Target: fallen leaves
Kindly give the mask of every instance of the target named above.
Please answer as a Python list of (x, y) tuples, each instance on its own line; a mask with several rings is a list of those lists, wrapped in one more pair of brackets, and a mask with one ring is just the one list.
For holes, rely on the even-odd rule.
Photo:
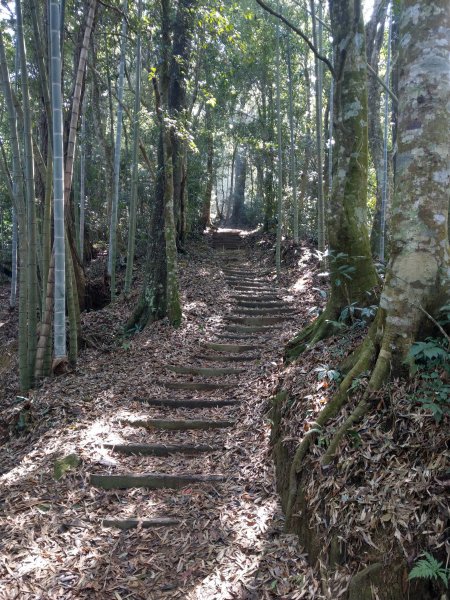
[[(0, 458), (1, 488), (0, 599), (48, 599), (187, 600), (299, 598), (321, 599), (320, 578), (308, 564), (295, 536), (284, 534), (269, 444), (269, 429), (265, 413), (272, 393), (279, 381), (283, 343), (301, 326), (299, 319), (284, 324), (282, 330), (264, 341), (256, 362), (248, 364), (240, 384), (233, 374), (220, 379), (234, 386), (228, 391), (189, 392), (190, 398), (241, 399), (241, 404), (203, 408), (145, 405), (135, 398), (185, 398), (186, 392), (166, 389), (158, 380), (185, 381), (185, 376), (163, 371), (165, 364), (189, 366), (199, 364), (195, 357), (204, 341), (215, 340), (234, 304), (214, 253), (202, 242), (191, 245), (180, 269), (184, 316), (182, 328), (174, 330), (162, 321), (136, 335), (125, 349), (120, 329), (135, 302), (138, 288), (131, 299), (83, 315), (83, 327), (89, 342), (81, 354), (76, 371), (44, 382), (28, 399), (32, 425), (18, 435), (7, 423)], [(164, 489), (98, 490), (89, 485), (90, 473), (137, 474), (150, 471), (216, 474), (227, 473), (226, 483), (192, 484), (178, 491)], [(238, 421), (232, 430), (152, 431), (121, 425), (121, 419), (196, 419)], [(220, 449), (204, 455), (132, 456), (115, 454), (105, 444), (205, 444)], [(177, 527), (153, 529), (138, 527), (124, 532), (101, 527), (103, 518), (148, 520), (163, 516), (180, 521)], [(56, 459), (73, 454), (79, 455), (81, 462), (56, 482), (52, 475)], [(13, 373), (4, 382), (2, 417), (8, 416), (18, 380)], [(252, 255), (253, 269), (271, 268), (272, 255)], [(209, 362), (208, 366), (222, 368), (224, 364)], [(208, 376), (194, 379), (209, 383)]]

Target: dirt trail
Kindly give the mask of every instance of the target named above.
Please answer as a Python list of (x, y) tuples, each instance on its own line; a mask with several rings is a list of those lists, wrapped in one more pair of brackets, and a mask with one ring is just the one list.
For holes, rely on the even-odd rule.
[[(2, 460), (2, 531), (0, 570), (0, 598), (208, 599), (321, 598), (320, 583), (306, 562), (294, 536), (282, 534), (283, 522), (275, 487), (269, 444), (268, 400), (276, 382), (283, 342), (300, 326), (300, 319), (288, 291), (278, 288), (271, 272), (255, 265), (243, 247), (239, 232), (215, 233), (212, 242), (215, 254), (197, 266), (197, 277), (216, 277), (215, 300), (207, 302), (208, 318), (185, 323), (181, 333), (157, 325), (147, 339), (143, 336), (125, 362), (117, 352), (72, 380), (49, 383), (37, 395), (36, 404), (53, 414), (63, 393), (69, 400), (59, 404), (63, 412), (78, 406), (72, 419), (61, 423), (61, 414), (25, 446), (12, 439)], [(51, 468), (55, 459), (73, 452), (81, 460), (80, 465), (55, 482)], [(190, 311), (205, 310), (200, 296), (185, 304)], [(102, 386), (95, 381), (98, 374), (102, 374)], [(42, 402), (51, 397), (54, 405)], [(158, 341), (164, 352), (157, 353)]]

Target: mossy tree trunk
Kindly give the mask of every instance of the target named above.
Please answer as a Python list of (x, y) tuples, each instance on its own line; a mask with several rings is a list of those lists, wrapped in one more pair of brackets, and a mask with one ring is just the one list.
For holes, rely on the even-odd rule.
[(400, 22), (398, 155), (397, 160), (396, 186), (392, 216), (392, 232), (391, 255), (380, 305), (386, 313), (384, 337), (389, 336), (388, 330), (392, 330), (393, 336), (390, 360), (399, 365), (405, 357), (412, 342), (416, 339), (422, 321), (427, 318), (422, 309), (433, 314), (449, 298), (448, 193), (450, 182), (450, 148), (448, 142), (448, 133), (450, 126), (450, 64), (448, 60), (450, 49), (450, 12), (447, 0), (429, 0), (425, 9), (412, 0), (403, 0)]
[(230, 226), (237, 227), (242, 223), (245, 195), (246, 180), (247, 172), (247, 153), (246, 149), (241, 147), (237, 151), (235, 163), (235, 179), (233, 191), (232, 206), (232, 211), (230, 219)]
[[(381, 87), (375, 77), (369, 73), (368, 78), (368, 107), (369, 111), (368, 124), (369, 147), (376, 178), (376, 200), (375, 213), (370, 236), (372, 255), (377, 256), (379, 251), (380, 243), (380, 235), (383, 177), (383, 133), (380, 115), (381, 107)], [(365, 28), (366, 34), (366, 42), (367, 62), (378, 75), (380, 54), (384, 39), (385, 23), (388, 0), (377, 0), (374, 4), (372, 16)]]
[(433, 318), (439, 317), (439, 308), (448, 302), (450, 291), (448, 225), (448, 192), (450, 181), (450, 148), (448, 142), (448, 132), (450, 125), (450, 65), (448, 59), (450, 51), (450, 12), (447, 0), (430, 0), (425, 9), (414, 0), (402, 0), (400, 7), (398, 145), (396, 182), (391, 222), (392, 232), (390, 258), (375, 327), (371, 328), (367, 339), (374, 347), (374, 365), (365, 394), (355, 409), (334, 435), (322, 460), (325, 465), (331, 461), (344, 435), (370, 408), (370, 395), (383, 385), (389, 376), (401, 372), (412, 344), (421, 337), (421, 329), (429, 329)]
[(169, 61), (171, 50), (170, 38), (171, 30), (170, 24), (171, 4), (170, 0), (161, 0), (161, 20), (162, 58), (159, 75), (159, 82), (153, 77), (153, 84), (155, 95), (155, 106), (160, 128), (158, 151), (158, 160), (157, 183), (155, 193), (155, 202), (153, 207), (149, 235), (149, 242), (147, 254), (146, 275), (142, 293), (137, 307), (126, 326), (127, 330), (141, 329), (150, 323), (167, 316), (172, 326), (179, 326), (181, 322), (181, 308), (179, 296), (176, 236), (176, 226), (174, 210), (172, 123), (168, 118), (169, 76)]
[(164, 182), (165, 178), (162, 133), (158, 144), (158, 165), (154, 199), (152, 205), (149, 229), (144, 282), (140, 298), (137, 306), (126, 325), (127, 331), (141, 330), (148, 325), (165, 317), (167, 310), (167, 269), (164, 230)]
[(356, 302), (360, 307), (375, 302), (372, 293), (379, 280), (372, 261), (367, 224), (367, 184), (368, 150), (367, 123), (368, 118), (365, 44), (362, 3), (358, 0), (330, 0), (330, 10), (335, 59), (334, 132), (335, 149), (333, 171), (333, 189), (327, 209), (327, 225), (330, 255), (330, 295), (326, 308), (319, 318), (291, 341), (286, 350), (286, 357), (292, 360), (302, 352), (308, 344), (313, 344), (333, 332), (335, 322), (345, 307)]
[(187, 205), (187, 141), (186, 136), (188, 127), (189, 107), (187, 88), (188, 73), (190, 62), (191, 46), (196, 14), (197, 0), (180, 0), (175, 20), (173, 26), (173, 32), (172, 55), (170, 61), (170, 65), (168, 97), (168, 106), (171, 117), (176, 121), (176, 126), (171, 128), (171, 138), (173, 173), (173, 198), (177, 235), (177, 247), (182, 248), (185, 242)]
[(211, 203), (214, 181), (214, 131), (213, 108), (207, 104), (205, 107), (205, 120), (207, 140), (206, 141), (207, 153), (206, 176), (206, 182), (205, 191), (200, 218), (199, 227), (199, 231), (203, 232), (210, 224)]
[[(364, 371), (370, 370), (371, 375), (363, 397), (354, 410), (334, 434), (321, 460), (325, 466), (332, 461), (341, 441), (350, 428), (371, 409), (371, 395), (384, 384), (390, 375), (400, 372), (413, 342), (418, 339), (425, 320), (432, 325), (428, 315), (436, 317), (440, 306), (449, 300), (448, 190), (450, 181), (450, 148), (448, 142), (448, 132), (450, 125), (450, 66), (448, 59), (450, 48), (450, 13), (447, 0), (430, 0), (425, 10), (414, 0), (402, 0), (400, 13), (399, 102), (397, 175), (392, 214), (392, 244), (386, 279), (377, 316), (361, 346), (345, 361), (350, 369), (341, 384), (338, 392), (317, 417), (317, 430), (324, 427), (330, 419), (336, 415), (347, 401), (351, 383)], [(298, 447), (291, 467), (287, 517), (290, 524), (299, 493), (298, 489), (303, 460), (316, 434), (305, 436)]]

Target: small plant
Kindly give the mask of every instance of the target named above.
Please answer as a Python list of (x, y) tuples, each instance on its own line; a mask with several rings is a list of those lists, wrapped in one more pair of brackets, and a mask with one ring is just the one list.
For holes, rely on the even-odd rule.
[(419, 387), (412, 397), (413, 400), (431, 412), (436, 422), (440, 422), (444, 416), (450, 414), (450, 351), (445, 345), (445, 340), (441, 338), (427, 338), (426, 340), (414, 343), (411, 348), (407, 360), (412, 374), (416, 376), (419, 382)]
[(355, 391), (359, 389), (363, 386), (363, 382), (368, 380), (368, 379), (370, 375), (370, 371), (364, 371), (358, 376), (354, 378), (349, 388), (349, 391)]
[(409, 578), (410, 580), (418, 578), (438, 580), (442, 581), (445, 587), (448, 587), (450, 576), (450, 569), (444, 566), (442, 562), (438, 561), (434, 556), (427, 552), (424, 552), (421, 556), (425, 557), (416, 561), (415, 565), (409, 574)]
[(343, 309), (339, 317), (339, 322), (346, 322), (350, 319), (353, 324), (359, 324), (364, 325), (374, 317), (379, 307), (375, 305), (371, 305), (367, 307), (359, 307), (356, 302), (354, 302)]
[(353, 429), (349, 429), (346, 434), (349, 440), (351, 445), (353, 448), (357, 448), (361, 446), (362, 444), (361, 436), (360, 435), (357, 431)]
[(322, 364), (318, 367), (313, 370), (317, 372), (317, 376), (319, 381), (326, 379), (331, 382), (337, 382), (341, 378), (341, 374), (338, 370), (330, 368), (327, 364)]

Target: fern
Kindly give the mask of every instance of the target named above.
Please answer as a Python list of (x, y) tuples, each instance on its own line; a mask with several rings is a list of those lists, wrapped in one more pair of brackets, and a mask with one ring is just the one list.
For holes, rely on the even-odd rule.
[(448, 587), (450, 574), (450, 569), (444, 567), (443, 563), (437, 560), (434, 556), (427, 552), (422, 553), (425, 558), (417, 560), (415, 565), (409, 574), (409, 579), (422, 578), (438, 580), (440, 579), (443, 582), (445, 587)]

